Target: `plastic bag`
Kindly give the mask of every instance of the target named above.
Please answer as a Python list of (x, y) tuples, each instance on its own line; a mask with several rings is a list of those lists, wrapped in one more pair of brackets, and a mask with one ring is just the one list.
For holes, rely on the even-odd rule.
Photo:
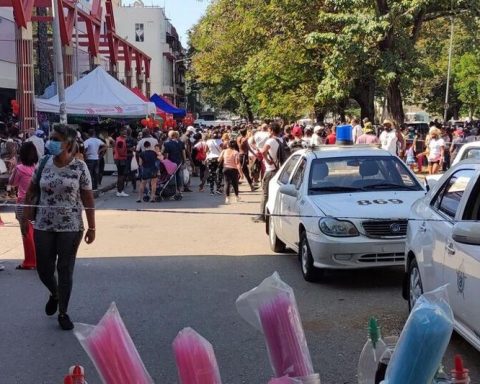
[(297, 305), (292, 288), (282, 281), (276, 271), (272, 276), (268, 277), (257, 287), (241, 295), (236, 302), (237, 309), (240, 315), (249, 323), (264, 334), (270, 360), (275, 376), (279, 378), (286, 375), (290, 377), (300, 377), (309, 376), (314, 374), (312, 362), (300, 318)]
[(215, 355), (212, 345), (192, 328), (185, 328), (179, 332), (172, 344), (180, 380), (180, 384), (221, 384), (220, 374)]
[(187, 167), (186, 166), (180, 171), (182, 172), (183, 180), (184, 185), (188, 185), (188, 183), (190, 179), (190, 174)]
[(403, 384), (410, 383), (427, 384), (431, 383), (441, 362), (449, 343), (453, 329), (454, 321), (453, 313), (448, 302), (447, 288), (444, 286), (423, 295), (418, 299), (409, 317), (401, 334), (388, 366), (383, 384)]
[(131, 172), (137, 171), (139, 168), (139, 166), (137, 160), (135, 156), (133, 156), (131, 160), (130, 169)]
[(79, 323), (75, 323), (74, 333), (82, 346), (87, 353), (94, 364), (104, 384), (153, 384), (153, 380), (148, 373), (128, 332), (121, 318), (114, 301), (110, 306), (108, 310), (96, 326)]
[(293, 378), (286, 376), (284, 376), (280, 378), (275, 378), (270, 380), (268, 384), (321, 384), (319, 375), (318, 374), (314, 374), (309, 376), (300, 378)]

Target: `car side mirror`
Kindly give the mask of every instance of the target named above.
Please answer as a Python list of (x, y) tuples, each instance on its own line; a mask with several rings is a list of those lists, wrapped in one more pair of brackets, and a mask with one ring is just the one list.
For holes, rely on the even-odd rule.
[(455, 224), (453, 230), (452, 236), (453, 240), (459, 243), (474, 245), (480, 245), (480, 222), (466, 221), (464, 222), (460, 222)]
[(290, 184), (286, 184), (288, 185), (284, 185), (280, 186), (279, 191), (280, 193), (293, 197), (297, 198), (297, 191), (294, 185)]

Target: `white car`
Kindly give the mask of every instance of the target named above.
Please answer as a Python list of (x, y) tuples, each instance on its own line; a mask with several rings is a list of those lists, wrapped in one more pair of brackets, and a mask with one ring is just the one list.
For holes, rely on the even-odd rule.
[(451, 165), (453, 166), (457, 164), (459, 162), (468, 159), (480, 159), (480, 141), (475, 141), (473, 142), (468, 142), (462, 145), (457, 154)]
[(426, 195), (412, 206), (408, 227), (405, 254), (405, 265), (406, 273), (403, 293), (411, 309), (423, 291), (429, 291), (448, 283), (449, 300), (455, 316), (455, 330), (480, 351), (480, 172), (480, 160), (466, 160), (450, 168)]
[(301, 150), (292, 154), (270, 182), (267, 206), (267, 230), (272, 251), (283, 252), (286, 247), (299, 253), (303, 276), (309, 282), (317, 279), (322, 269), (349, 269), (403, 265), (405, 240), (408, 213), (413, 202), (425, 195), (425, 191), (415, 176), (399, 158), (384, 150), (369, 146), (324, 146), (314, 150)]
[[(452, 167), (461, 161), (465, 160), (474, 159), (480, 159), (480, 141), (474, 141), (472, 142), (467, 142), (462, 144), (451, 164), (451, 168)], [(437, 174), (431, 175), (426, 176), (426, 184), (430, 187), (439, 180), (442, 176), (442, 174)]]

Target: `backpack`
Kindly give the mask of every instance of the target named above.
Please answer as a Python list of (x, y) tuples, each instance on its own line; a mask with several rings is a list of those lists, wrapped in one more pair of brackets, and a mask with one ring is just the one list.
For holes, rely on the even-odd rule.
[(207, 155), (206, 152), (205, 145), (203, 144), (198, 148), (194, 147), (192, 150), (192, 156), (194, 159), (196, 161), (200, 163), (206, 160)]
[(280, 168), (290, 156), (290, 149), (283, 139), (279, 138), (275, 138), (275, 139), (279, 145), (278, 149), (277, 150), (277, 160), (278, 164), (277, 168)]

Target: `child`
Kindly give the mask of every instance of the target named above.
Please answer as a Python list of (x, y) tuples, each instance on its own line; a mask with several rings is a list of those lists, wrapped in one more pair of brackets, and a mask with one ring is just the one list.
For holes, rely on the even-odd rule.
[(408, 145), (406, 152), (406, 162), (413, 173), (415, 169), (415, 165), (417, 162), (417, 160), (415, 156), (413, 143)]

